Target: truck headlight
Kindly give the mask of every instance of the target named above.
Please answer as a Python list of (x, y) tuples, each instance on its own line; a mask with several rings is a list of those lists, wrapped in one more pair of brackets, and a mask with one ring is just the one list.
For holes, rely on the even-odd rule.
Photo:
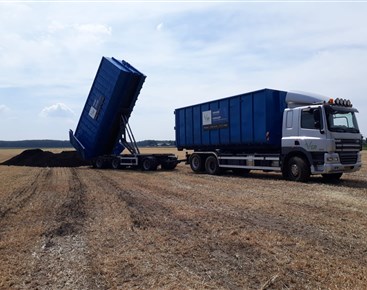
[(326, 161), (330, 163), (335, 163), (339, 162), (339, 157), (337, 156), (328, 156), (327, 158), (326, 156)]

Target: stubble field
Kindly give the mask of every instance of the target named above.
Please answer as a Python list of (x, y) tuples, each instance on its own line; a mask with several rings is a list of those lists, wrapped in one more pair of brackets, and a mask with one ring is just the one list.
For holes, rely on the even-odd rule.
[[(248, 177), (237, 177), (230, 174), (215, 176), (193, 173), (188, 166), (181, 164), (173, 171), (146, 172), (123, 170), (98, 170), (87, 167), (71, 168), (48, 168), (0, 166), (0, 289), (147, 289), (367, 289), (367, 169), (344, 176), (339, 184), (326, 184), (317, 176), (305, 184), (283, 181), (280, 174), (251, 173)], [(0, 150), (0, 163), (20, 151)], [(367, 155), (364, 151), (363, 162), (367, 164)]]

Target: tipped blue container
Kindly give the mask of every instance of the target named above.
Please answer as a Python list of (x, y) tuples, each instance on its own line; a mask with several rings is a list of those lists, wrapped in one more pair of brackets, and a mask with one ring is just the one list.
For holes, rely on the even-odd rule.
[(124, 129), (121, 125), (121, 116), (128, 120), (133, 110), (136, 101), (145, 80), (146, 76), (125, 61), (120, 61), (114, 58), (102, 57), (102, 59), (92, 86), (74, 134), (71, 129), (69, 133), (70, 142), (83, 158), (87, 160), (92, 159), (99, 156), (113, 154), (119, 154), (124, 148), (119, 144), (119, 140)]
[(282, 118), (284, 110), (287, 106), (285, 99), (286, 95), (286, 91), (281, 91), (269, 89), (263, 89), (261, 90), (247, 93), (200, 104), (177, 109), (175, 111), (175, 123), (176, 145), (179, 150), (185, 149), (190, 150), (216, 150), (218, 149), (226, 151), (252, 151), (279, 150), (281, 146), (282, 126)]

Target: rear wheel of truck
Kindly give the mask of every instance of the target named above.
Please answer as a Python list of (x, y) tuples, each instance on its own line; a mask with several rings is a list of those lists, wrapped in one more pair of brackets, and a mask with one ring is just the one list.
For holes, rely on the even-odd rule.
[(324, 181), (329, 182), (336, 182), (340, 181), (340, 179), (343, 174), (344, 173), (334, 173), (332, 174), (322, 174), (322, 176), (324, 180)]
[(157, 160), (153, 157), (145, 157), (142, 161), (141, 165), (141, 169), (144, 171), (153, 171), (157, 169), (158, 163), (157, 165)]
[(114, 158), (111, 163), (112, 168), (115, 169), (119, 169), (120, 167), (120, 160), (118, 158)]
[(205, 164), (205, 169), (208, 174), (215, 175), (219, 174), (221, 170), (219, 166), (217, 158), (214, 156), (210, 156), (206, 159)]
[(202, 157), (198, 154), (195, 154), (195, 153), (191, 155), (189, 161), (191, 169), (196, 173), (203, 172), (204, 170), (204, 165)]
[(105, 163), (104, 159), (100, 158), (97, 158), (94, 163), (94, 167), (98, 169), (101, 169), (105, 167)]
[(296, 156), (290, 158), (283, 173), (286, 179), (293, 181), (304, 182), (308, 181), (308, 180), (310, 176), (310, 171), (309, 167), (307, 163), (303, 158)]

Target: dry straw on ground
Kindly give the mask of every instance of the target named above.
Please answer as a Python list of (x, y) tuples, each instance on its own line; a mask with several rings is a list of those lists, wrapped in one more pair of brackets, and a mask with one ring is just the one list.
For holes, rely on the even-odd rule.
[[(238, 177), (233, 175), (213, 176), (192, 173), (188, 166), (181, 164), (173, 171), (146, 172), (123, 170), (94, 170), (88, 167), (72, 168), (47, 168), (0, 166), (0, 289), (19, 288), (59, 289), (142, 289), (146, 288), (183, 289), (364, 289), (367, 284), (367, 169), (343, 177), (340, 184), (324, 184), (320, 177), (313, 177), (309, 183), (301, 184), (282, 180), (279, 174), (252, 173), (247, 177)], [(364, 152), (363, 159), (366, 165), (367, 156)]]

